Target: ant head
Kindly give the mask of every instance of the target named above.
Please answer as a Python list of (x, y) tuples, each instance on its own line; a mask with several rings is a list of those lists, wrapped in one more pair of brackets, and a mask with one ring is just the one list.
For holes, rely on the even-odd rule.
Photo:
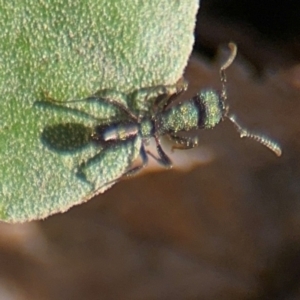
[(236, 56), (237, 52), (237, 45), (231, 42), (228, 46), (231, 52), (229, 57), (225, 63), (224, 63), (220, 69), (220, 78), (222, 86), (220, 97), (222, 108), (222, 113), (223, 119), (226, 118), (230, 120), (234, 125), (236, 129), (239, 133), (241, 137), (247, 137), (256, 141), (260, 143), (268, 148), (272, 151), (278, 156), (281, 156), (282, 152), (281, 148), (278, 144), (267, 137), (249, 132), (249, 131), (241, 126), (236, 120), (235, 115), (229, 114), (229, 105), (225, 102), (227, 102), (227, 95), (226, 82), (227, 80), (225, 71), (233, 62)]

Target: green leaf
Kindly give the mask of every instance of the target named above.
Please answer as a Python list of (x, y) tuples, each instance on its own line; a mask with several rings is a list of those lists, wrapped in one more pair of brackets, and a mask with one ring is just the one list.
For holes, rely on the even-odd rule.
[[(198, 0), (180, 0), (176, 1), (162, 0), (141, 1), (135, 0), (90, 0), (80, 1), (54, 0), (50, 1), (40, 0), (7, 1), (0, 0), (0, 87), (1, 91), (0, 110), (0, 219), (9, 222), (20, 222), (43, 218), (53, 213), (65, 211), (74, 205), (87, 200), (98, 192), (102, 192), (126, 171), (138, 154), (141, 141), (128, 142), (112, 147), (96, 147), (89, 140), (95, 125), (118, 119), (122, 116), (116, 108), (104, 102), (94, 101), (69, 102), (75, 99), (84, 99), (102, 90), (115, 91), (114, 99), (136, 110), (144, 109), (147, 87), (173, 84), (181, 77), (192, 47), (195, 17), (198, 7)], [(58, 101), (63, 101), (64, 105), (43, 100), (45, 93)]]

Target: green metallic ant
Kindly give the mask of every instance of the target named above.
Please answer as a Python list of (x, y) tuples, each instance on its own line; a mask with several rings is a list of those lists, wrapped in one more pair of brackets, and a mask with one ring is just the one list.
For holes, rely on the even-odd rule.
[[(96, 144), (107, 145), (111, 143), (118, 143), (125, 140), (140, 138), (142, 141), (140, 151), (140, 156), (142, 159), (142, 164), (127, 171), (123, 176), (134, 175), (147, 165), (148, 161), (148, 155), (152, 156), (156, 161), (165, 167), (172, 168), (172, 163), (170, 159), (163, 150), (160, 141), (160, 137), (166, 135), (176, 144), (172, 148), (185, 149), (194, 148), (198, 143), (197, 137), (186, 137), (178, 134), (193, 129), (209, 129), (214, 127), (223, 120), (227, 118), (234, 124), (241, 137), (249, 137), (261, 143), (273, 151), (277, 156), (281, 156), (281, 149), (276, 143), (265, 137), (251, 133), (238, 124), (234, 115), (229, 115), (229, 108), (226, 104), (227, 95), (225, 86), (226, 80), (225, 70), (232, 64), (237, 52), (236, 44), (230, 43), (231, 53), (230, 57), (220, 70), (220, 74), (222, 85), (222, 91), (220, 96), (215, 90), (209, 89), (200, 91), (192, 99), (172, 106), (173, 102), (177, 97), (172, 96), (166, 99), (160, 110), (159, 103), (155, 102), (155, 109), (153, 115), (149, 117), (140, 117), (135, 115), (127, 108), (119, 103), (112, 100), (107, 100), (128, 115), (127, 122), (122, 121), (112, 124), (96, 126), (95, 131), (91, 138)], [(146, 151), (145, 144), (151, 138), (155, 139), (158, 157)], [(187, 86), (184, 82), (180, 91), (176, 96), (186, 90)]]
[[(197, 137), (188, 137), (181, 134), (187, 132), (193, 129), (208, 129), (212, 128), (225, 119), (229, 119), (235, 126), (241, 137), (247, 137), (257, 141), (271, 150), (279, 157), (282, 153), (279, 145), (268, 138), (260, 135), (254, 134), (243, 128), (237, 122), (235, 116), (229, 114), (229, 107), (226, 103), (227, 96), (226, 87), (226, 76), (225, 71), (232, 63), (235, 58), (237, 52), (237, 48), (235, 44), (231, 43), (229, 45), (231, 52), (230, 56), (226, 62), (220, 69), (220, 76), (222, 87), (221, 93), (211, 89), (201, 90), (190, 100), (180, 103), (173, 103), (177, 96), (187, 89), (187, 84), (183, 79), (176, 87), (177, 93), (164, 98), (159, 97), (154, 104), (152, 115), (148, 116), (140, 116), (136, 115), (124, 105), (117, 101), (112, 99), (102, 99), (96, 94), (93, 98), (98, 98), (97, 101), (105, 101), (109, 104), (115, 107), (126, 115), (126, 120), (111, 122), (107, 124), (96, 125), (90, 137), (90, 142), (105, 149), (109, 147), (122, 147), (122, 143), (135, 143), (139, 148), (139, 153), (142, 163), (127, 170), (122, 176), (130, 176), (134, 175), (144, 168), (147, 164), (149, 155), (155, 159), (158, 163), (167, 168), (172, 168), (172, 162), (163, 149), (160, 142), (160, 137), (167, 136), (174, 142), (173, 148), (182, 149), (189, 149), (197, 146), (198, 142)], [(152, 137), (155, 140), (157, 153), (156, 155), (146, 150), (145, 146)], [(86, 169), (94, 158), (93, 157), (79, 167), (78, 172), (84, 173)], [(117, 179), (108, 183), (109, 185), (120, 179)], [(85, 101), (83, 100), (74, 100), (77, 101)], [(102, 185), (98, 190), (102, 189)]]

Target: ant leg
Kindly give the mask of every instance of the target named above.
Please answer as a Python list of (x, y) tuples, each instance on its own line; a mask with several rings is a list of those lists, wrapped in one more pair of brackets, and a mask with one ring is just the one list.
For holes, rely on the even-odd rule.
[[(50, 96), (48, 92), (43, 91), (41, 92), (42, 96), (42, 100), (38, 100), (34, 101), (33, 106), (33, 107), (42, 108), (54, 108), (58, 109), (67, 113), (72, 113), (77, 115), (86, 119), (92, 119), (98, 121), (99, 121), (99, 119), (83, 110), (67, 105), (68, 102), (65, 102), (56, 100)], [(85, 100), (81, 100), (79, 101), (83, 101)]]
[(127, 105), (128, 103), (128, 96), (124, 93), (117, 91), (106, 89), (101, 91), (96, 92), (93, 96), (89, 97), (89, 99), (97, 100), (99, 101), (103, 101), (116, 107), (123, 112), (130, 118), (135, 121), (137, 121), (138, 117), (130, 111), (130, 110)]
[(181, 149), (179, 150), (190, 149), (196, 147), (198, 144), (198, 137), (190, 137), (178, 136), (174, 134), (172, 134), (168, 135), (170, 136), (171, 140), (175, 141), (176, 144), (172, 146), (172, 151), (173, 153), (174, 149)]
[(148, 158), (147, 153), (143, 145), (142, 144), (140, 151), (140, 155), (142, 160), (142, 164), (127, 171), (122, 175), (122, 177), (126, 177), (133, 176), (140, 172), (143, 168), (147, 166), (148, 162)]
[[(175, 85), (166, 86), (165, 88), (166, 88), (165, 96), (161, 98), (162, 97), (158, 97), (154, 104), (154, 108), (157, 112), (159, 106), (162, 105), (162, 111), (166, 110), (174, 101), (180, 95), (187, 90), (188, 86), (188, 84), (186, 80), (182, 77), (181, 77)], [(167, 92), (168, 88), (169, 90), (171, 88), (175, 89), (175, 91), (173, 93)]]
[(57, 100), (51, 97), (49, 92), (44, 90), (41, 90), (40, 95), (41, 93), (41, 97), (44, 101), (45, 100), (49, 102), (60, 103), (62, 103), (61, 101), (57, 101)]
[(187, 84), (185, 80), (182, 77), (176, 84), (170, 85), (161, 85), (137, 89), (127, 96), (128, 101), (134, 105), (135, 109), (141, 113), (140, 118), (144, 114), (149, 114), (149, 109), (152, 110), (151, 114), (155, 114), (158, 110), (162, 110), (162, 106), (173, 94), (177, 95), (181, 90), (186, 90)]
[(157, 145), (156, 147), (159, 157), (157, 157), (150, 152), (148, 150), (147, 152), (151, 157), (155, 159), (158, 163), (167, 168), (172, 168), (172, 162), (165, 152), (163, 150), (160, 143), (159, 139), (155, 136), (155, 140)]
[(112, 105), (116, 107), (121, 111), (128, 115), (132, 120), (137, 121), (138, 119), (138, 117), (134, 114), (123, 104), (111, 99), (107, 98), (90, 97), (89, 99), (91, 99), (105, 102)]
[(177, 89), (176, 94), (170, 96), (164, 104), (163, 109), (164, 110), (168, 109), (169, 107), (174, 101), (178, 97), (186, 91), (188, 87), (188, 83), (182, 76), (176, 84)]
[[(99, 92), (93, 96), (83, 99), (78, 99), (66, 101), (59, 101), (55, 99), (50, 96), (49, 92), (45, 91), (42, 91), (42, 98), (49, 102), (54, 104), (63, 106), (68, 103), (72, 103), (81, 102), (92, 100), (102, 101), (112, 105), (114, 106), (129, 116), (132, 120), (136, 121), (138, 120), (137, 116), (132, 113), (125, 105), (115, 100), (112, 100), (112, 99), (108, 97), (110, 96), (108, 91), (104, 91), (102, 97), (101, 92)], [(119, 93), (122, 96), (123, 100), (125, 96), (123, 94)], [(127, 101), (122, 100), (125, 102)], [(116, 98), (120, 98), (120, 96), (119, 97)]]
[[(120, 177), (105, 183), (93, 191), (92, 195), (90, 196), (92, 197), (100, 193), (106, 186), (110, 186), (116, 183), (124, 177), (128, 177), (133, 176), (140, 172), (148, 163), (148, 158), (147, 154), (143, 145), (142, 146), (140, 150), (140, 155), (142, 159), (142, 164), (127, 171), (122, 175)], [(77, 171), (77, 176), (78, 176), (82, 179), (86, 180), (86, 179), (82, 170), (86, 164), (95, 159), (95, 157), (93, 157), (83, 164), (80, 165)], [(88, 181), (87, 181), (87, 182), (91, 183)], [(98, 153), (97, 156), (99, 155)]]

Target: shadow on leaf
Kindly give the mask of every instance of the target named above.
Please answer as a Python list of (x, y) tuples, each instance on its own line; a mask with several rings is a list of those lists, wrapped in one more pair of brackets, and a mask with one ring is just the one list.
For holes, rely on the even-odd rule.
[(59, 124), (46, 126), (43, 130), (41, 135), (41, 139), (44, 145), (45, 145), (50, 149), (56, 151), (63, 152), (78, 151), (84, 148), (90, 143), (91, 139), (90, 139), (92, 132), (92, 128), (90, 128), (78, 123), (67, 123), (63, 124)]

